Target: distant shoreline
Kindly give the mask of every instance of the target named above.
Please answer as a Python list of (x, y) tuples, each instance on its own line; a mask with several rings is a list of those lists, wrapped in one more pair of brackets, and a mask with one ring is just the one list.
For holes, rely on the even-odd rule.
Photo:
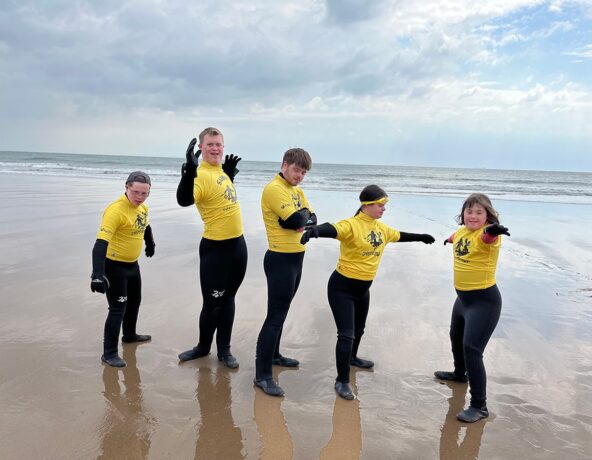
[[(382, 167), (431, 169), (432, 168), (455, 171), (458, 170), (464, 170), (469, 171), (477, 169), (484, 171), (500, 172), (507, 171), (536, 172), (582, 174), (588, 174), (592, 175), (592, 170), (588, 171), (558, 170), (536, 169), (506, 168), (487, 168), (485, 167), (477, 168), (457, 166), (432, 166), (393, 164), (346, 163), (330, 163), (319, 161), (314, 161), (314, 165), (335, 166), (367, 166)], [(141, 158), (165, 160), (177, 159), (181, 164), (183, 161), (183, 154), (178, 154), (167, 156), (137, 155), (133, 154), (127, 155), (122, 154), (96, 153), (55, 152), (41, 151), (11, 150), (0, 150), (0, 155), (7, 154), (22, 154), (54, 155), (87, 156), (101, 156), (115, 158)], [(244, 161), (251, 163), (256, 163), (275, 164), (280, 163), (280, 155), (278, 155), (278, 161), (245, 159)]]

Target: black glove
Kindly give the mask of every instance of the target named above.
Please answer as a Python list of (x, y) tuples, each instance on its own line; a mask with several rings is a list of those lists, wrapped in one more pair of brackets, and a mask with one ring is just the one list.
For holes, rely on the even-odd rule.
[(239, 171), (236, 167), (238, 163), (242, 158), (231, 154), (225, 156), (225, 160), (222, 166), (223, 171), (227, 174), (233, 183), (234, 178)]
[(300, 241), (301, 244), (305, 244), (312, 238), (337, 238), (337, 232), (334, 226), (328, 222), (318, 225), (312, 226), (305, 230), (302, 235)]
[(148, 225), (145, 230), (144, 235), (145, 249), (145, 253), (147, 257), (151, 257), (154, 255), (155, 251), (155, 244), (151, 226), (149, 225)]
[(504, 226), (500, 224), (493, 224), (486, 226), (483, 232), (493, 236), (497, 236), (503, 234), (510, 236), (508, 229)]
[(300, 240), (301, 245), (302, 244), (306, 244), (310, 239), (311, 238), (318, 238), (319, 236), (318, 232), (318, 228), (317, 226), (314, 226), (307, 228), (303, 233)]
[(193, 138), (190, 142), (187, 148), (186, 153), (186, 162), (187, 168), (198, 168), (198, 159), (201, 154), (201, 149), (194, 153), (194, 147), (197, 142), (197, 138)]
[(104, 294), (109, 289), (110, 285), (108, 280), (105, 275), (101, 275), (93, 273), (91, 276), (91, 283), (90, 287), (92, 292), (96, 292)]
[(315, 213), (311, 213), (307, 221), (305, 223), (305, 227), (304, 225), (305, 230), (311, 227), (312, 226), (317, 225), (317, 217)]
[(428, 234), (419, 234), (404, 232), (400, 232), (400, 237), (399, 242), (422, 242), (425, 244), (431, 244), (435, 242), (434, 237)]
[(431, 244), (435, 242), (435, 238), (432, 236), (428, 234), (420, 234), (419, 237), (419, 241), (423, 242), (425, 244)]
[(201, 154), (201, 149), (194, 153), (194, 147), (197, 141), (194, 137), (188, 145), (186, 152), (186, 161), (182, 166), (180, 182), (178, 186), (176, 195), (178, 204), (184, 207), (194, 204), (193, 190), (194, 184), (194, 179), (197, 175), (198, 158)]

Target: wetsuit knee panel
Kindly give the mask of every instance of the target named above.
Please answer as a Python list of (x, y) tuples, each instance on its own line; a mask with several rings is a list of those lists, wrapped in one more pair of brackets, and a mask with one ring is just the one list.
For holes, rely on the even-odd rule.
[(338, 331), (337, 335), (339, 340), (342, 340), (349, 341), (353, 342), (354, 338), (354, 331), (352, 330), (346, 330), (342, 331)]

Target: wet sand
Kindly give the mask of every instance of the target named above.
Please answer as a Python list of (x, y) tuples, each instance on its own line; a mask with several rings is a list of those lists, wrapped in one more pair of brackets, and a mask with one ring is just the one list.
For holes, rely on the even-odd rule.
[[(175, 184), (155, 184), (148, 202), (157, 245), (155, 258), (140, 260), (143, 279), (143, 296), (138, 332), (153, 334), (152, 343), (123, 346), (122, 353), (129, 366), (122, 370), (101, 366), (102, 330), (106, 314), (106, 298), (90, 292), (91, 252), (103, 207), (124, 189), (120, 182), (34, 176), (0, 175), (0, 307), (2, 315), (0, 326), (0, 456), (4, 459), (63, 458), (190, 459), (198, 458), (339, 459), (588, 458), (592, 449), (592, 248), (589, 237), (580, 233), (592, 223), (589, 206), (494, 202), (513, 235), (505, 240), (498, 267), (498, 282), (504, 301), (501, 320), (485, 353), (490, 419), (467, 426), (454, 418), (468, 399), (466, 384), (441, 384), (432, 378), (433, 370), (451, 368), (448, 328), (453, 297), (450, 247), (440, 244), (454, 230), (453, 219), (463, 200), (456, 198), (393, 196), (383, 220), (400, 230), (432, 233), (439, 242), (429, 247), (418, 243), (389, 245), (371, 290), (371, 308), (359, 355), (377, 362), (374, 371), (352, 370), (352, 382), (359, 399), (350, 402), (339, 399), (333, 392), (335, 328), (326, 297), (326, 285), (339, 254), (336, 240), (312, 240), (305, 256), (303, 279), (283, 330), (282, 351), (302, 361), (299, 370), (274, 369), (287, 396), (273, 399), (253, 388), (255, 342), (266, 310), (266, 286), (262, 263), (266, 242), (259, 207), (260, 189), (237, 186), (243, 211), (249, 256), (248, 273), (238, 295), (232, 350), (241, 364), (238, 372), (227, 369), (211, 356), (179, 365), (176, 354), (196, 344), (200, 303), (197, 250), (202, 227), (195, 209), (180, 209), (174, 201)], [(334, 221), (349, 216), (356, 208), (356, 193), (306, 192), (321, 221)]]

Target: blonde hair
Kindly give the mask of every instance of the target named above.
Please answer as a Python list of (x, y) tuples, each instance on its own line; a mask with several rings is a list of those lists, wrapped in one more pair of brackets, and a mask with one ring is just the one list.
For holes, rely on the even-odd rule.
[(223, 136), (222, 132), (218, 129), (213, 127), (208, 127), (203, 130), (199, 135), (199, 144), (202, 144), (204, 139), (205, 135), (215, 136), (219, 135), (223, 137)]

